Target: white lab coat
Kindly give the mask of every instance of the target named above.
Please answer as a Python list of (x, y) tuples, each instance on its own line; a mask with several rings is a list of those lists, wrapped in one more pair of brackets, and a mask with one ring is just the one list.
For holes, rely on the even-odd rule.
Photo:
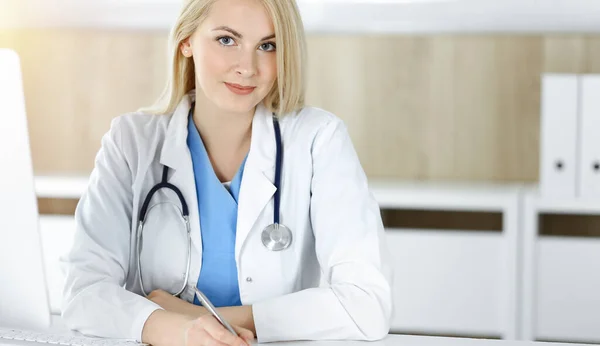
[[(277, 252), (266, 249), (261, 242), (261, 230), (273, 222), (274, 171), (276, 147), (271, 114), (260, 104), (253, 118), (251, 144), (244, 171), (239, 198), (235, 252), (241, 303), (252, 306), (258, 341), (349, 339), (373, 340), (382, 338), (388, 333), (391, 315), (391, 272), (383, 239), (384, 235), (379, 207), (368, 189), (367, 180), (344, 124), (339, 118), (320, 109), (308, 107), (280, 119), (284, 152), (281, 187), (281, 222), (292, 230), (294, 239), (290, 248)], [(192, 258), (190, 275), (182, 298), (190, 302), (201, 269), (202, 245), (194, 175), (190, 154), (186, 143), (188, 114), (194, 96), (192, 92), (181, 101), (174, 114), (159, 116), (135, 113), (114, 118), (108, 133), (103, 137), (88, 188), (80, 200), (76, 212), (77, 227), (73, 248), (64, 260), (66, 275), (62, 315), (68, 327), (90, 335), (141, 340), (142, 329), (149, 315), (159, 307), (141, 294), (137, 273), (136, 228), (139, 210), (150, 189), (160, 181), (164, 164), (170, 168), (169, 181), (180, 189), (189, 206), (192, 240)], [(162, 188), (152, 201), (145, 225), (141, 260), (146, 291), (161, 289), (174, 292), (182, 285), (186, 259), (186, 238), (176, 195)], [(321, 275), (326, 284), (320, 284)]]

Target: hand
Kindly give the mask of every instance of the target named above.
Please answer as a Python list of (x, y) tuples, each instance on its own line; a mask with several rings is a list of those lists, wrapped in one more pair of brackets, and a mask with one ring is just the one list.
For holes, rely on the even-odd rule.
[(203, 307), (192, 304), (184, 300), (174, 296), (167, 292), (163, 290), (154, 290), (149, 294), (147, 298), (160, 306), (167, 311), (173, 312), (195, 318), (201, 317), (203, 315), (210, 312)]
[(210, 314), (205, 315), (199, 318), (195, 318), (159, 309), (157, 309), (149, 316), (144, 325), (142, 332), (142, 342), (156, 346), (191, 346), (214, 345), (228, 345), (237, 346), (248, 345), (254, 338), (253, 333), (243, 328), (232, 326), (239, 336), (235, 336), (226, 329)]
[[(161, 290), (154, 290), (148, 295), (148, 299), (157, 304), (166, 311), (189, 317), (192, 320), (211, 313), (204, 307), (195, 305), (176, 297), (165, 291)], [(231, 325), (237, 325), (255, 333), (255, 329), (252, 306), (248, 305), (249, 306), (241, 306), (217, 308), (221, 316), (225, 318)]]
[(206, 314), (188, 324), (185, 331), (184, 346), (216, 345), (246, 346), (255, 338), (252, 332), (246, 329), (236, 326), (232, 326), (239, 336), (234, 335), (217, 321), (211, 314)]

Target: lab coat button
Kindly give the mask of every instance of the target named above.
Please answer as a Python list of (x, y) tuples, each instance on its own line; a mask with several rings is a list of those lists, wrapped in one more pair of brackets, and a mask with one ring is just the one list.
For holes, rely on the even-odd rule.
[(247, 277), (246, 280), (248, 283), (252, 283), (253, 281), (254, 280), (250, 277)]

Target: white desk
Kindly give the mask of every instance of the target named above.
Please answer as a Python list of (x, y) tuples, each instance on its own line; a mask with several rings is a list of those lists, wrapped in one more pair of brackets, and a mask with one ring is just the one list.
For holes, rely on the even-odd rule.
[[(390, 334), (385, 339), (371, 342), (357, 341), (298, 341), (280, 342), (264, 343), (264, 345), (275, 346), (539, 346), (583, 346), (583, 344), (578, 344), (544, 343), (529, 341), (514, 341), (504, 340), (482, 339), (456, 338), (403, 335), (394, 335)], [(8, 340), (0, 340), (0, 346), (7, 346), (20, 345), (27, 346), (40, 345), (49, 346), (49, 343), (21, 342), (12, 342)], [(261, 343), (254, 342), (253, 345), (260, 345)]]
[(349, 341), (330, 341), (308, 342), (298, 342), (270, 343), (267, 345), (278, 346), (276, 345), (287, 346), (378, 346), (572, 346), (580, 344), (543, 343), (530, 341), (497, 340), (489, 339), (478, 339), (460, 338), (438, 337), (421, 336), (399, 335), (389, 335), (386, 339), (379, 341), (371, 342)]

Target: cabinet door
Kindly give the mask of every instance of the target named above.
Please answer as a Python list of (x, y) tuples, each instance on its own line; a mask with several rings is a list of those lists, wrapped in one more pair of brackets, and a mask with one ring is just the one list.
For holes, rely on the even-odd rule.
[(400, 333), (501, 337), (503, 333), (507, 302), (505, 297), (507, 274), (506, 248), (501, 232), (469, 231), (441, 231), (394, 229), (388, 229), (386, 233), (389, 249), (393, 257), (394, 275), (393, 289), (394, 303), (392, 331)]
[(573, 341), (588, 342), (600, 342), (600, 238), (581, 238), (542, 236), (538, 239), (537, 248), (537, 279), (535, 283), (536, 310), (535, 337), (539, 340)]

